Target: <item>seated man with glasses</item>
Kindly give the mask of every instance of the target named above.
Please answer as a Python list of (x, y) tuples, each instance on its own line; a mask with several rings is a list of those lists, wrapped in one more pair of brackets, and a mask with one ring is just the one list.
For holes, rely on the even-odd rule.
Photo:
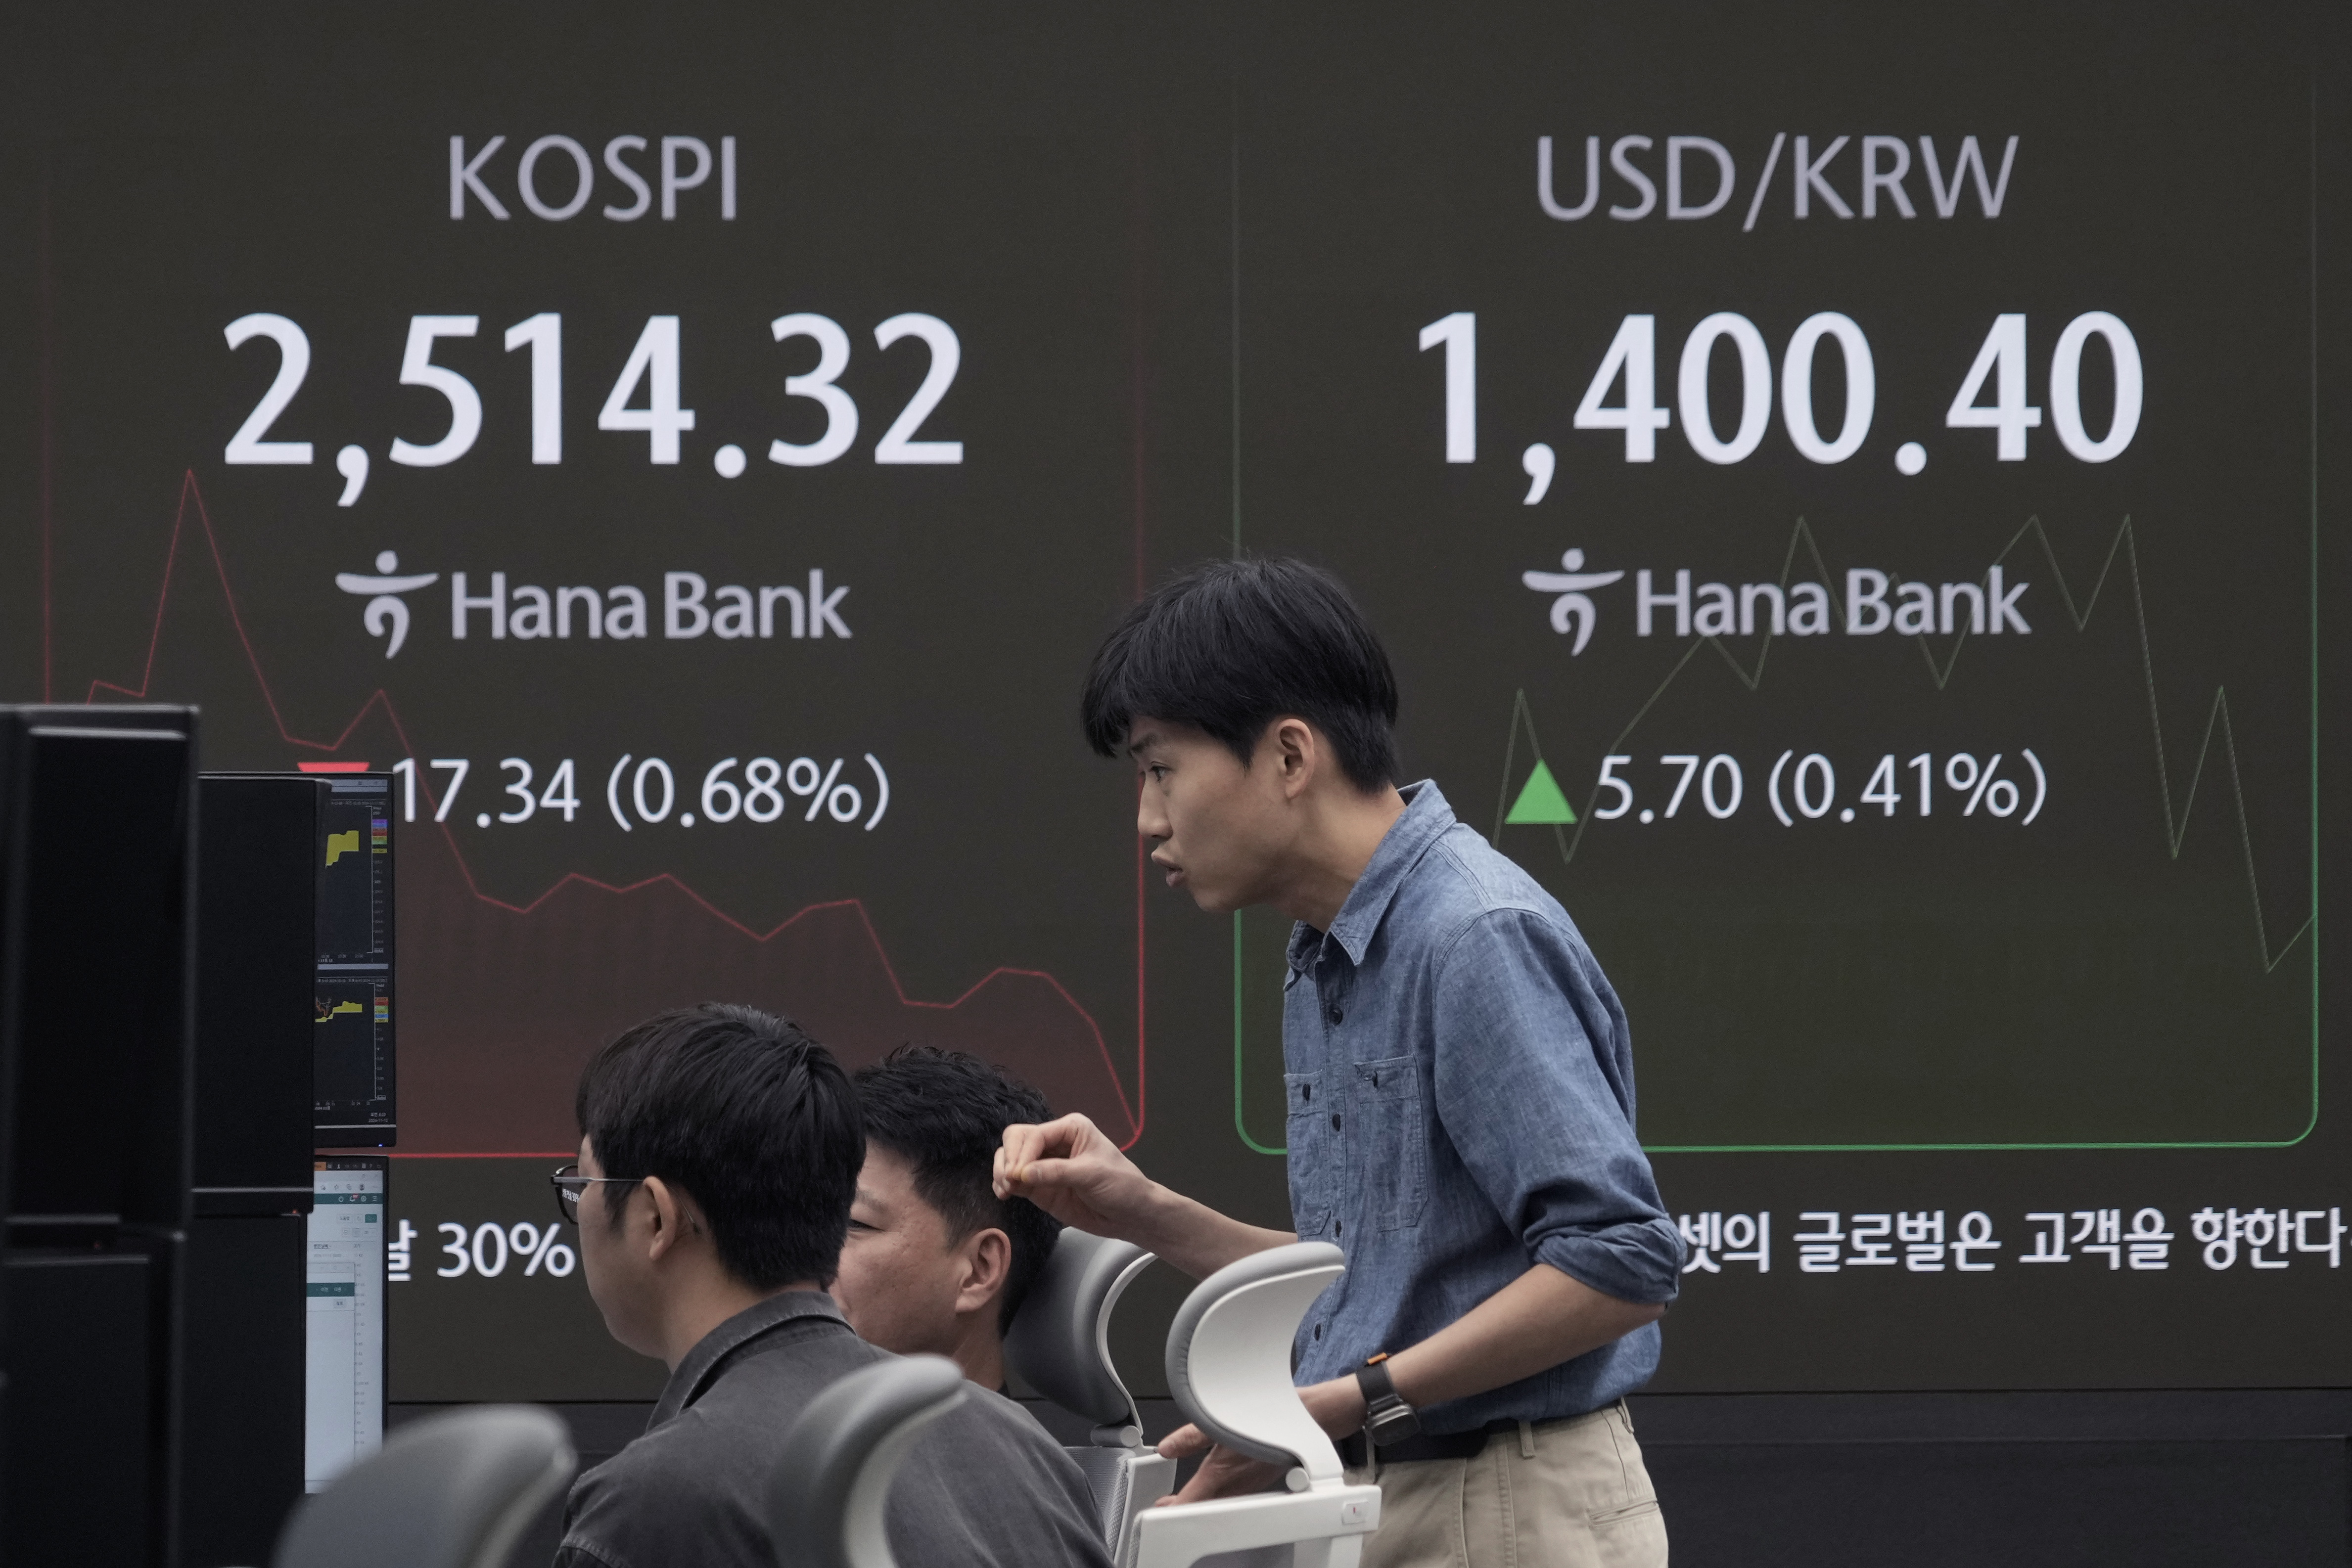
[(1007, 1125), (1050, 1121), (1051, 1112), (1041, 1093), (976, 1057), (925, 1046), (907, 1046), (857, 1074), (856, 1083), (866, 1126), (867, 1145), (834, 1292), (853, 1328), (868, 1342), (900, 1354), (931, 1353), (955, 1359), (971, 1382), (999, 1391), (1006, 1384), (1002, 1335), (1055, 1247), (1061, 1225), (1024, 1197), (998, 1198), (993, 1190), (993, 1161)]
[[(887, 1356), (855, 1335), (824, 1290), (835, 1272), (865, 1148), (863, 1122), (850, 1082), (832, 1056), (793, 1024), (750, 1008), (709, 1004), (662, 1014), (629, 1030), (592, 1059), (577, 1090), (582, 1158), (552, 1177), (567, 1220), (576, 1222), (586, 1285), (615, 1340), (666, 1363), (672, 1374), (644, 1435), (573, 1484), (555, 1568), (772, 1568), (777, 1558), (765, 1521), (767, 1489), (784, 1436), (811, 1398), (835, 1379)], [(887, 1528), (898, 1559), (909, 1566), (1108, 1568), (1084, 1479), (1067, 1455), (1010, 1401), (978, 1390), (922, 1437), (891, 1491)]]

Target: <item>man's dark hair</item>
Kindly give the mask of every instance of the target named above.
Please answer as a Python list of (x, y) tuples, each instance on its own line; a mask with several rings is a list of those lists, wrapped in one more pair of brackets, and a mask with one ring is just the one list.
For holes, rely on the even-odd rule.
[(1222, 560), (1198, 566), (1162, 584), (1132, 608), (1097, 649), (1081, 699), (1081, 719), (1089, 744), (1103, 756), (1118, 755), (1137, 717), (1149, 716), (1197, 727), (1230, 748), (1246, 768), (1268, 724), (1286, 714), (1304, 718), (1327, 736), (1343, 774), (1362, 791), (1393, 783), (1397, 771), (1392, 729), (1398, 710), (1397, 686), (1387, 655), (1364, 615), (1336, 576), (1295, 559)]
[(1025, 1198), (999, 1199), (992, 1192), (992, 1158), (1008, 1124), (1045, 1122), (1052, 1115), (1045, 1098), (1032, 1087), (972, 1055), (925, 1046), (908, 1045), (856, 1075), (868, 1139), (910, 1164), (917, 1195), (945, 1219), (951, 1245), (985, 1228), (1002, 1228), (1012, 1244), (1007, 1281), (1000, 1303), (1000, 1328), (1009, 1322), (1054, 1249), (1062, 1225)]
[[(730, 1274), (753, 1289), (771, 1290), (803, 1280), (829, 1284), (836, 1273), (866, 1140), (856, 1094), (835, 1057), (793, 1023), (748, 1006), (706, 1003), (662, 1013), (630, 1029), (600, 1051), (583, 1072), (575, 1100), (575, 1116), (606, 1176), (635, 1181), (656, 1176), (690, 1196), (711, 1228), (718, 1255)], [(611, 1186), (606, 1207), (617, 1228), (630, 1186)]]

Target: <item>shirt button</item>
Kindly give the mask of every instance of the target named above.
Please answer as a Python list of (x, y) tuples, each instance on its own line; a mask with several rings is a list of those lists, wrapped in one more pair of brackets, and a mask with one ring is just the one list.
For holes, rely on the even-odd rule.
[(1323, 1325), (1318, 1322), (1314, 1326), (1313, 1334), (1315, 1339), (1319, 1342), (1323, 1333)]
[(1344, 1234), (1344, 1221), (1335, 1220), (1334, 1225), (1335, 1237)]
[(1340, 1130), (1342, 1124), (1342, 1117), (1340, 1113), (1335, 1113), (1330, 1117), (1331, 1125), (1334, 1131)]
[(1340, 1025), (1344, 1014), (1340, 1007), (1334, 1005), (1329, 1010), (1328, 1016), (1330, 1023), (1335, 1026)]

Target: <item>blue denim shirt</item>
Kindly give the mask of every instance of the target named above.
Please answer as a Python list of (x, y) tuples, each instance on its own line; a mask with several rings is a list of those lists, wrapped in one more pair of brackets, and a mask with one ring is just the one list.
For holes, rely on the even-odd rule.
[[(1297, 1235), (1333, 1241), (1346, 1252), (1348, 1270), (1310, 1310), (1297, 1344), (1301, 1385), (1349, 1374), (1373, 1353), (1402, 1350), (1444, 1329), (1539, 1261), (1622, 1301), (1663, 1303), (1676, 1295), (1683, 1249), (1634, 1134), (1634, 1088), (1626, 1019), (1615, 994), (1565, 911), (1531, 877), (1456, 818), (1433, 782), (1404, 790), (1408, 802), (1325, 934), (1301, 923), (1289, 942), (1284, 1018), (1289, 1185)], [(1499, 1418), (1541, 1420), (1583, 1414), (1641, 1386), (1656, 1369), (1661, 1334), (1654, 1323), (1534, 1376), (1422, 1412), (1425, 1431), (1464, 1431)]]

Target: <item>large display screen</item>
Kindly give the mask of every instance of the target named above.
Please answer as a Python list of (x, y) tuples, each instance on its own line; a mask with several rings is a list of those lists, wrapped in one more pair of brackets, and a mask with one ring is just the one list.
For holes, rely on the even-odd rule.
[(1101, 1124), (1160, 1177), (1269, 1223), (1283, 1217), (1279, 919), (1205, 916), (1143, 879), (1128, 771), (1084, 751), (1075, 694), (1099, 634), (1167, 570), (1232, 552), (1302, 554), (1341, 573), (1386, 637), (1402, 683), (1405, 764), (1564, 902), (1633, 1019), (1641, 1133), (1692, 1252), (1657, 1387), (1694, 1389), (2160, 1386), (2340, 1383), (2352, 1219), (2321, 926), (2335, 565), (2342, 56), (2318, 9), (1811, 5), (1625, 13), (1544, 5), (1189, 10), (772, 7), (721, 19), (607, 7), (119, 25), (98, 7), (44, 19), (13, 178), (27, 235), (9, 395), (26, 421), (8, 551), (7, 697), (202, 703), (210, 768), (362, 767), (393, 773), (403, 998), (393, 1397), (632, 1397), (660, 1375), (604, 1341), (542, 1180), (574, 1148), (572, 1083), (599, 1043), (656, 1009), (713, 998), (784, 1011), (856, 1065), (917, 1039), (986, 1055)]

